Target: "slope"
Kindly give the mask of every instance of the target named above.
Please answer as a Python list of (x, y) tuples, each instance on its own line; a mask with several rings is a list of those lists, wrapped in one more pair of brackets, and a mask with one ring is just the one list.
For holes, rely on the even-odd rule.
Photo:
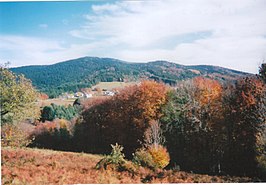
[(39, 149), (21, 148), (1, 148), (2, 170), (1, 168), (2, 176), (2, 184), (80, 184), (117, 183), (115, 184), (124, 183), (133, 183), (137, 184), (142, 183), (177, 183), (210, 182), (252, 182), (252, 179), (246, 177), (212, 176), (187, 173), (182, 171), (164, 170), (155, 172), (141, 167), (137, 172), (133, 174), (126, 171), (115, 171), (111, 169), (107, 170), (96, 170), (95, 166), (102, 157), (98, 155), (94, 155), (81, 153), (63, 152)]
[(15, 68), (11, 68), (12, 71), (19, 74), (23, 74), (28, 78), (32, 80), (33, 84), (39, 90), (47, 93), (51, 96), (55, 96), (67, 91), (78, 91), (80, 88), (89, 87), (99, 82), (126, 81), (136, 81), (142, 79), (153, 79), (158, 81), (162, 81), (171, 85), (175, 85), (178, 80), (183, 80), (195, 77), (200, 75), (222, 80), (232, 80), (247, 74), (241, 72), (214, 66), (186, 66), (164, 61), (157, 61), (145, 63), (131, 63), (115, 59), (109, 58), (88, 57), (84, 57), (51, 65), (33, 66), (28, 66)]

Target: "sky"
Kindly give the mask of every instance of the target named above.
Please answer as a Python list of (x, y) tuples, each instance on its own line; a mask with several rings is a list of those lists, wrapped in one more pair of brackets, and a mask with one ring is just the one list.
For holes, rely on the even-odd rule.
[(88, 1), (41, 2), (0, 2), (0, 63), (10, 62), (13, 67), (29, 65), (39, 65), (50, 64), (86, 56), (107, 57), (133, 62), (145, 62), (159, 60), (165, 60), (185, 65), (198, 65), (202, 64), (215, 65), (257, 74), (259, 65), (266, 59), (266, 0), (260, 0), (153, 0), (139, 1), (135, 0), (125, 1)]

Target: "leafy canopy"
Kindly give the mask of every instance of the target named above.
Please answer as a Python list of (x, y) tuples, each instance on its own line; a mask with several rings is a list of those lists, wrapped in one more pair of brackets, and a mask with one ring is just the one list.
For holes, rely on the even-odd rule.
[(1, 112), (1, 116), (3, 119), (3, 123), (10, 121), (8, 122), (10, 122), (22, 120), (29, 117), (34, 118), (37, 114), (34, 102), (35, 102), (37, 97), (37, 93), (33, 86), (32, 87), (31, 81), (27, 79), (22, 75), (16, 75), (4, 67), (0, 67), (0, 89), (1, 97), (0, 95)]

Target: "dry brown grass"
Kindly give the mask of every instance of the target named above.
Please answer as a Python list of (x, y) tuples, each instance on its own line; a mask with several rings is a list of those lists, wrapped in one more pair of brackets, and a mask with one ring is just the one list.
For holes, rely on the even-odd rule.
[(103, 156), (80, 153), (64, 152), (60, 152), (49, 150), (35, 149), (21, 148), (23, 149), (6, 148), (2, 148), (2, 184), (78, 184), (115, 183), (183, 183), (190, 182), (188, 183), (197, 182), (249, 182), (252, 180), (248, 178), (243, 178), (221, 177), (204, 175), (192, 174), (184, 172), (176, 172), (169, 170), (163, 170), (155, 172), (144, 168), (139, 168), (134, 174), (129, 172), (119, 172), (112, 170), (96, 170), (95, 166), (102, 157)]

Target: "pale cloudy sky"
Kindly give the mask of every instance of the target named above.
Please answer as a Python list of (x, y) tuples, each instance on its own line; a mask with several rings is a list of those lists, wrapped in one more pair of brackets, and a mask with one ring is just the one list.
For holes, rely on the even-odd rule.
[(186, 65), (194, 65), (201, 64), (216, 65), (253, 73), (257, 73), (258, 67), (266, 57), (266, 0), (167, 0), (161, 1), (157, 0), (149, 1), (88, 1), (66, 2), (26, 2), (6, 3), (0, 2), (0, 63), (10, 61), (13, 66), (49, 64), (80, 57), (87, 56), (110, 57), (133, 62), (144, 62), (156, 60), (166, 60)]

